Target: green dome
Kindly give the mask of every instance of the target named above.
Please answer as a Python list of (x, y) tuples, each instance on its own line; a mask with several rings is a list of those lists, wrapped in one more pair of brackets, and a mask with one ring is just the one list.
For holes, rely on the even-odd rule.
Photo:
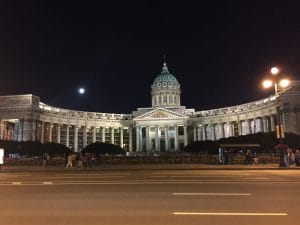
[(166, 67), (166, 63), (164, 63), (161, 73), (156, 77), (151, 87), (153, 88), (151, 89), (180, 89), (180, 85), (175, 76), (170, 73), (167, 66)]

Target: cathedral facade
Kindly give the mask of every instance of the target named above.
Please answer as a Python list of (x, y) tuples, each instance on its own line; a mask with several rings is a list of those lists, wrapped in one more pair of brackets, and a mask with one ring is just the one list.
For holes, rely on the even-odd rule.
[(169, 152), (180, 151), (188, 144), (194, 141), (209, 140), (218, 140), (222, 138), (251, 134), (261, 132), (265, 133), (275, 131), (280, 123), (282, 127), (282, 135), (287, 132), (300, 134), (300, 81), (293, 81), (290, 89), (278, 96), (271, 96), (260, 100), (238, 105), (208, 110), (196, 111), (181, 105), (181, 87), (175, 76), (170, 73), (166, 64), (164, 63), (161, 73), (156, 77), (151, 87), (151, 98), (152, 106), (148, 108), (139, 108), (130, 114), (119, 114), (79, 111), (55, 107), (43, 103), (39, 97), (29, 94), (0, 96), (0, 140), (28, 141), (53, 142), (64, 144), (77, 152), (89, 144), (98, 141), (110, 143), (118, 145), (129, 152)]

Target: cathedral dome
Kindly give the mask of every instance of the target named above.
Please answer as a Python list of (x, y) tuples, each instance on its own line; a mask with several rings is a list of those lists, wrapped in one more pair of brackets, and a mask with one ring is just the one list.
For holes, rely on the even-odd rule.
[(170, 73), (167, 66), (166, 67), (166, 63), (164, 63), (161, 73), (156, 77), (151, 87), (153, 91), (154, 90), (169, 89), (180, 89), (180, 85), (175, 76)]
[(151, 93), (152, 103), (152, 107), (173, 107), (180, 106), (180, 93), (181, 95), (180, 85), (175, 76), (170, 73), (166, 64), (164, 62), (161, 73), (156, 77), (151, 87), (152, 88)]

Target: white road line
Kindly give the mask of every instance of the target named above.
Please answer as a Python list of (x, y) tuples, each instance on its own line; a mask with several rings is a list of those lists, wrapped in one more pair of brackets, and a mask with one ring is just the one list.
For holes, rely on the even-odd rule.
[(52, 185), (54, 183), (50, 182), (43, 182), (44, 185)]
[[(52, 185), (155, 185), (162, 184), (160, 185), (178, 184), (182, 185), (189, 184), (218, 184), (222, 183), (231, 184), (236, 184), (236, 182), (195, 182), (191, 181), (185, 182), (175, 182), (155, 181), (127, 181), (123, 181), (125, 182), (119, 181), (102, 181), (104, 180), (98, 181), (82, 181), (78, 180), (80, 181), (54, 181), (53, 180)], [(0, 183), (0, 186), (15, 185), (24, 185), (28, 186), (33, 185), (45, 185), (41, 182), (31, 183), (13, 182), (11, 183)], [(300, 183), (300, 182), (259, 182), (262, 183), (273, 183), (271, 184), (278, 183), (290, 183), (294, 184), (296, 183)], [(251, 182), (240, 182), (243, 183), (253, 183)]]
[(23, 183), (19, 182), (12, 182), (12, 185), (21, 185)]
[(60, 174), (54, 174), (57, 176), (68, 176), (66, 177), (71, 176), (121, 176), (130, 175), (130, 173), (62, 173)]
[(220, 212), (219, 213), (213, 212), (207, 212), (203, 213), (199, 212), (174, 212), (171, 214), (176, 215), (189, 215), (194, 216), (192, 215), (201, 216), (207, 216), (205, 215), (212, 216), (286, 216), (289, 214), (285, 213), (250, 213), (234, 212), (230, 213)]
[(86, 178), (106, 178), (104, 179), (111, 178), (122, 178), (125, 176), (97, 176), (99, 177), (91, 176), (40, 176), (37, 178), (56, 178), (71, 179), (77, 178), (81, 179)]
[(253, 194), (249, 193), (173, 193), (173, 195), (180, 196), (249, 196)]

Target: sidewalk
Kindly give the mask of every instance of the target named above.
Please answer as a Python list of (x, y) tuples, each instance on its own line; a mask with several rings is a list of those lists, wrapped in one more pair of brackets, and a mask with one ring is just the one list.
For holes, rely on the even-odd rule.
[(27, 172), (34, 171), (38, 172), (39, 171), (43, 172), (48, 171), (109, 171), (114, 170), (112, 171), (135, 170), (279, 170), (293, 170), (300, 169), (300, 167), (292, 166), (288, 168), (279, 168), (278, 164), (270, 164), (248, 165), (237, 164), (233, 165), (216, 165), (194, 164), (161, 164), (141, 165), (101, 165), (90, 168), (76, 167), (71, 168), (67, 168), (60, 166), (50, 166), (46, 167), (40, 166), (7, 166), (3, 165), (0, 171), (5, 172)]

